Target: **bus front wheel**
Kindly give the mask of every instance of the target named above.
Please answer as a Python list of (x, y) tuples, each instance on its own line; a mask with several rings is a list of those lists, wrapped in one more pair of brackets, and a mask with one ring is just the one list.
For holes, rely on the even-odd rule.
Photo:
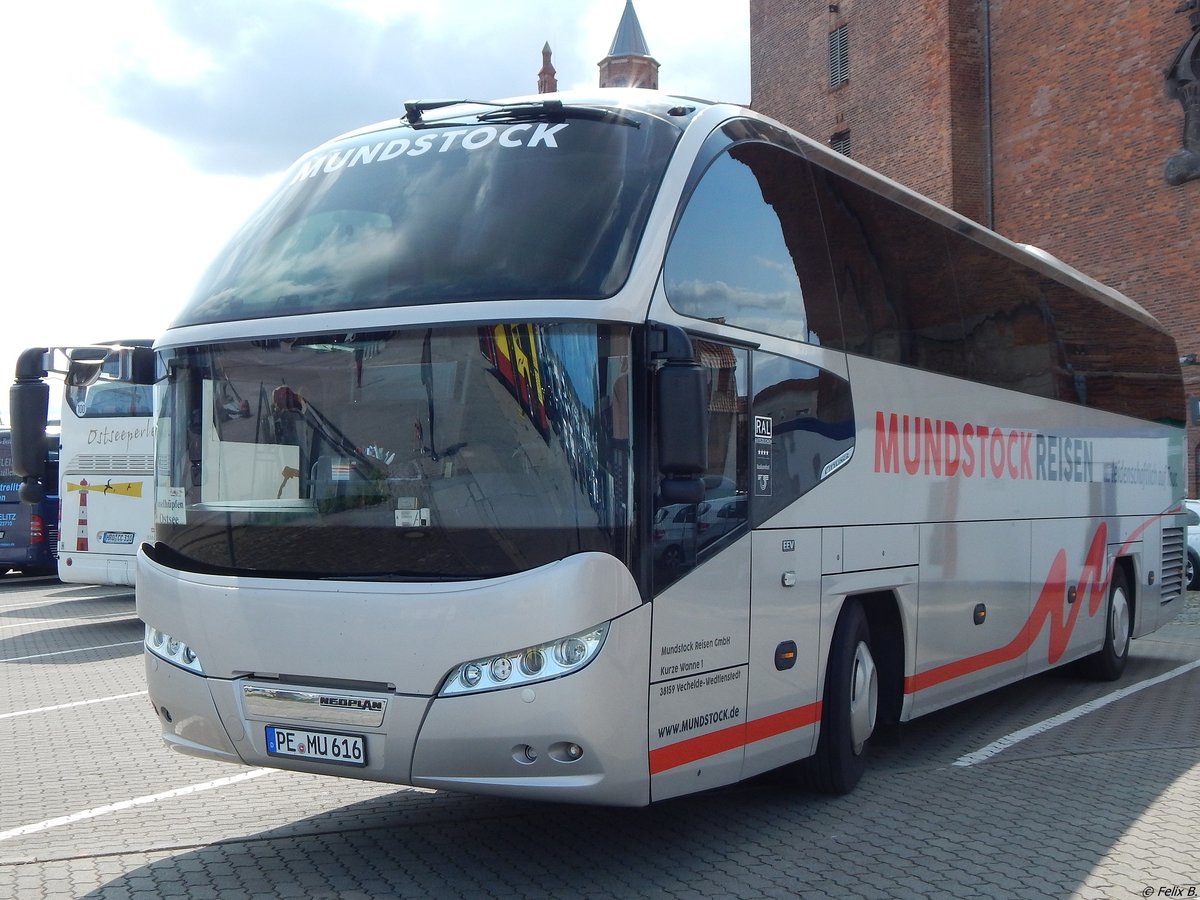
[(806, 780), (814, 789), (831, 794), (846, 794), (854, 788), (864, 771), (866, 763), (866, 743), (875, 728), (878, 707), (879, 675), (871, 649), (871, 637), (866, 616), (859, 601), (850, 600), (845, 606), (835, 629), (828, 660), (822, 710), (821, 729), (816, 752), (805, 767)]

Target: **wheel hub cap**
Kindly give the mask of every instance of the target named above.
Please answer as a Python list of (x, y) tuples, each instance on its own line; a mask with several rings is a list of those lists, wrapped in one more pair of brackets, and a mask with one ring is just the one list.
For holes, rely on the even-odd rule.
[(873, 731), (876, 718), (878, 698), (878, 672), (868, 645), (861, 641), (856, 648), (851, 678), (850, 705), (850, 729), (854, 752), (858, 754)]

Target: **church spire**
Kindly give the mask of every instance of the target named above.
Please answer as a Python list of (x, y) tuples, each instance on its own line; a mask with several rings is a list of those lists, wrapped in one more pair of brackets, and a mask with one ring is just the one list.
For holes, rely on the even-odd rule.
[(551, 48), (547, 41), (542, 50), (542, 67), (538, 74), (538, 93), (552, 93), (558, 90), (556, 71), (551, 62)]
[(658, 77), (659, 63), (651, 57), (639, 22), (631, 0), (626, 0), (625, 8), (608, 54), (599, 64), (599, 87), (632, 87), (658, 89)]

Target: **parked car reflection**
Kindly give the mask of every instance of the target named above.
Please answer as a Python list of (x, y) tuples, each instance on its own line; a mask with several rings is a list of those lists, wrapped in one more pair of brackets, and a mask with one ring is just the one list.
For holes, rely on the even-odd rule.
[(1185, 582), (1188, 590), (1200, 590), (1200, 500), (1185, 500), (1187, 519), (1187, 556), (1185, 570)]
[(706, 500), (696, 504), (673, 504), (661, 507), (657, 510), (653, 531), (653, 556), (655, 565), (660, 573), (673, 579), (696, 565), (698, 555), (707, 547), (736, 529), (746, 521), (748, 510), (746, 495), (733, 495)]

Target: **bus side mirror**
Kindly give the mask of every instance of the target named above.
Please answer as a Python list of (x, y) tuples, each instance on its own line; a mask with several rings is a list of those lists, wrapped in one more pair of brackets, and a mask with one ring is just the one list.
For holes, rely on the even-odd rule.
[(46, 437), (48, 415), (49, 387), (43, 380), (47, 373), (44, 364), (47, 348), (32, 348), (20, 354), (16, 368), (16, 380), (9, 390), (10, 400), (10, 422), (12, 446), (12, 469), (24, 482), (20, 490), (21, 499), (34, 502), (44, 496), (44, 487), (36, 482), (46, 474), (46, 459), (48, 447)]
[(707, 468), (707, 373), (703, 367), (693, 362), (669, 362), (658, 370), (656, 378), (656, 410), (659, 462), (661, 502), (665, 505), (683, 503), (698, 503), (704, 498), (704, 483), (701, 477)]
[(120, 380), (127, 383), (139, 385), (153, 385), (156, 379), (154, 350), (149, 347), (127, 347), (121, 349), (118, 356), (119, 376)]
[(22, 482), (18, 492), (18, 496), (21, 501), (30, 504), (36, 504), (42, 502), (46, 496), (45, 486), (41, 482), (36, 480), (27, 479)]

